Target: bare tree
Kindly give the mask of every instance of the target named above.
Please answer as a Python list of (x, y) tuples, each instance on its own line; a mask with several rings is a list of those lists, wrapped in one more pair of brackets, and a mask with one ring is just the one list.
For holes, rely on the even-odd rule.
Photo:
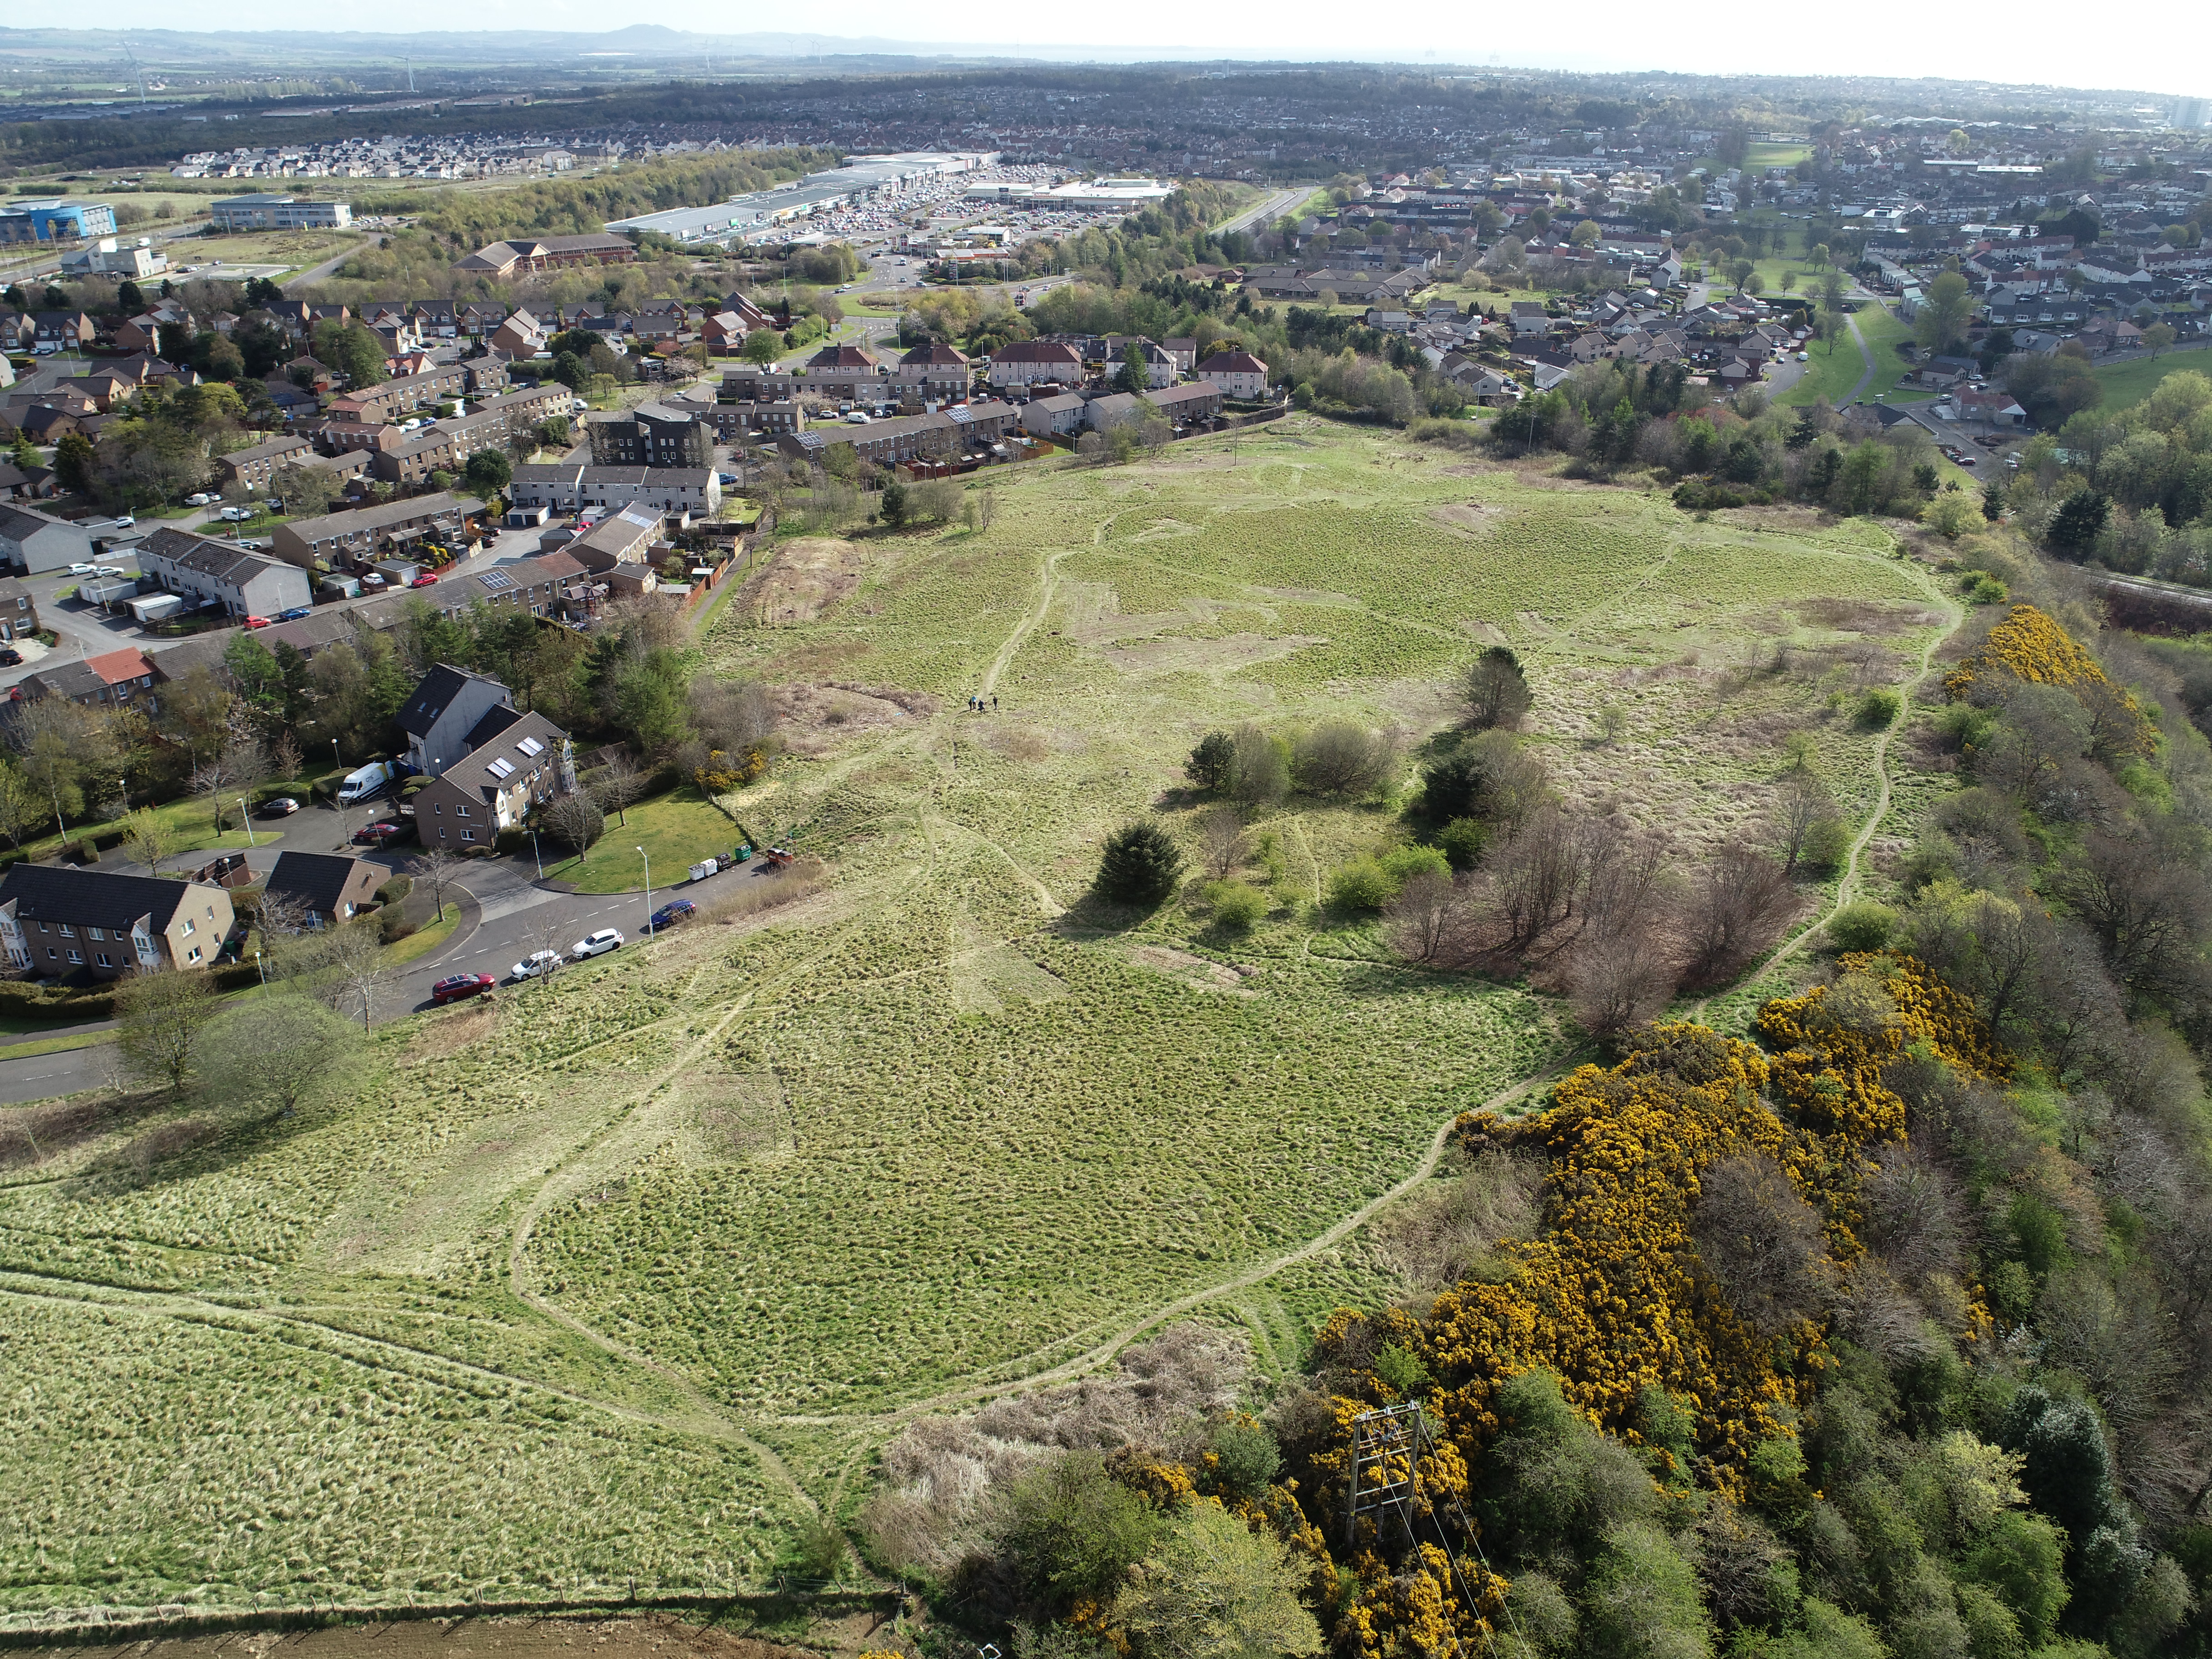
[(1776, 933), (1796, 908), (1798, 901), (1780, 864), (1740, 842), (1724, 846), (1709, 860), (1692, 893), (1686, 917), (1688, 951), (1684, 978), (1693, 986), (1715, 984), (1745, 965)]
[(313, 910), (304, 900), (271, 894), (264, 890), (254, 905), (255, 918), (265, 941), (275, 939), (295, 937), (308, 931), (315, 925)]
[(1578, 943), (1567, 979), (1576, 1018), (1593, 1036), (1609, 1040), (1652, 1018), (1674, 991), (1674, 975), (1665, 954), (1649, 933), (1638, 930), (1597, 935)]
[(442, 919), (444, 890), (458, 881), (462, 862), (458, 856), (441, 847), (433, 847), (410, 860), (406, 867), (407, 873), (416, 880), (429, 885), (435, 908), (434, 921)]
[(1833, 799), (1825, 784), (1808, 769), (1793, 769), (1786, 775), (1778, 790), (1773, 818), (1776, 850), (1783, 859), (1784, 873), (1795, 874), (1804, 854), (1808, 838), (1818, 824), (1836, 816)]
[(1200, 828), (1202, 866), (1218, 879), (1225, 880), (1249, 858), (1250, 847), (1241, 815), (1235, 809), (1224, 805), (1214, 807), (1200, 817)]
[(1468, 884), (1432, 869), (1417, 872), (1386, 907), (1390, 947), (1404, 958), (1435, 966), (1462, 965), (1476, 954), (1477, 908)]
[(1820, 1219), (1771, 1158), (1749, 1154), (1711, 1164), (1702, 1171), (1691, 1231), (1701, 1260), (1736, 1312), (1763, 1335), (1774, 1336), (1798, 1320), (1811, 1317), (1826, 1306), (1830, 1290)]
[(342, 1014), (350, 1007), (358, 1007), (364, 1033), (370, 1029), (374, 1000), (397, 972), (386, 965), (383, 947), (377, 929), (362, 922), (324, 930), (322, 937), (327, 940), (326, 961), (333, 1007)]
[(588, 794), (578, 792), (560, 795), (544, 810), (546, 823), (555, 836), (582, 855), (604, 831), (604, 816), (599, 807)]
[(173, 838), (168, 827), (150, 808), (142, 808), (128, 816), (124, 823), (126, 842), (134, 855), (154, 872), (158, 873), (159, 860), (171, 851)]
[(624, 752), (617, 750), (590, 776), (589, 789), (603, 811), (610, 809), (618, 812), (618, 822), (626, 827), (626, 808), (642, 794), (646, 781)]
[(270, 759), (258, 738), (247, 731), (234, 733), (213, 755), (196, 764), (190, 778), (191, 791), (208, 799), (215, 824), (221, 830), (229, 798), (241, 795), (270, 775)]
[(1492, 843), (1481, 866), (1489, 878), (1491, 901), (1510, 949), (1525, 950), (1570, 918), (1583, 880), (1586, 848), (1573, 823), (1556, 805), (1546, 804), (1532, 812), (1507, 836)]

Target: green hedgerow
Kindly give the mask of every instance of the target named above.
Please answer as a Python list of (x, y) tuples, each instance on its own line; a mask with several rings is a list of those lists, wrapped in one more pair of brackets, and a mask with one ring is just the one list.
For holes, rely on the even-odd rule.
[(1174, 891), (1183, 866), (1182, 856), (1170, 836), (1155, 823), (1139, 820), (1111, 834), (1106, 841), (1094, 887), (1101, 896), (1113, 902), (1152, 908), (1165, 901)]

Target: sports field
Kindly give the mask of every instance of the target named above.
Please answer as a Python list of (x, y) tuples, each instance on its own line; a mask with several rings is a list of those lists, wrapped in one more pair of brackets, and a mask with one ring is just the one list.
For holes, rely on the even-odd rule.
[(1146, 811), (1195, 845), (1179, 765), (1200, 733), (1249, 720), (1283, 733), (1331, 714), (1423, 737), (1455, 718), (1449, 683), (1485, 642), (1510, 642), (1534, 682), (1532, 738), (1569, 799), (1623, 809), (1682, 852), (1760, 828), (1781, 775), (1780, 733), (1803, 726), (1847, 818), (1864, 821), (1884, 797), (1874, 744), (1847, 714), (1859, 689), (1905, 680), (1949, 609), (1881, 528), (1777, 509), (1695, 523), (1655, 492), (1581, 485), (1302, 416), (1126, 467), (999, 475), (991, 526), (810, 544), (714, 623), (708, 659), (776, 684), (792, 752), (740, 802), (741, 817), (824, 860), (827, 884), (792, 909), (695, 927), (495, 1000), (395, 1024), (293, 1119), (245, 1121), (206, 1101), (0, 1111), (0, 1376), (13, 1425), (0, 1446), (0, 1629), (45, 1608), (392, 1601), (762, 1584), (811, 1510), (851, 1506), (899, 1416), (1096, 1359), (1171, 1311), (1242, 1324), (1268, 1367), (1289, 1367), (1330, 1306), (1396, 1289), (1353, 1217), (1429, 1167), (1450, 1119), (1568, 1056), (1558, 1010), (1527, 990), (1398, 965), (1379, 932), (1317, 903), (1331, 869), (1400, 834), (1392, 803), (1278, 805), (1252, 825), (1273, 849), (1247, 870), (1273, 909), (1250, 933), (1223, 934), (1195, 899), (1136, 923), (1085, 901), (1101, 836)]

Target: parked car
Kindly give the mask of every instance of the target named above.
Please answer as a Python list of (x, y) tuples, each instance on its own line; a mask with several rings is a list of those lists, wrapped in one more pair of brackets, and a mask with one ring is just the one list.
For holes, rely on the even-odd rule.
[(251, 519), (254, 515), (251, 509), (234, 506), (223, 508), (218, 516), (221, 520), (229, 522), (242, 522)]
[(128, 514), (117, 516), (112, 521), (112, 527), (119, 529), (133, 529), (136, 525), (135, 516)]
[(659, 931), (691, 918), (696, 914), (696, 904), (688, 899), (678, 899), (664, 905), (652, 915), (649, 925), (653, 931)]
[(0, 666), (13, 666), (21, 665), (24, 659), (21, 653), (12, 647), (0, 648)]
[(433, 1002), (442, 1005), (488, 993), (495, 988), (496, 981), (491, 975), (477, 973), (464, 973), (441, 980), (433, 986), (431, 994)]
[(373, 592), (380, 591), (387, 586), (387, 579), (377, 572), (362, 573), (359, 579), (364, 592)]
[(420, 588), (435, 585), (439, 579), (436, 574), (426, 572), (418, 575), (407, 584), (410, 588)]
[(242, 626), (248, 630), (256, 630), (268, 627), (270, 623), (269, 618), (250, 615), (242, 619)]
[(619, 949), (624, 941), (624, 936), (619, 929), (605, 928), (592, 933), (572, 947), (571, 954), (576, 960), (580, 961)]
[(312, 608), (305, 606), (296, 606), (285, 610), (280, 613), (277, 620), (286, 622), (305, 619), (312, 615)]
[(208, 506), (212, 504), (220, 498), (210, 493), (202, 492), (191, 495), (185, 498), (187, 505), (197, 507)]
[(111, 578), (119, 578), (125, 574), (121, 567), (102, 564), (94, 564), (93, 573), (96, 577)]
[(514, 965), (510, 974), (514, 980), (525, 980), (550, 974), (565, 960), (558, 951), (541, 950)]
[(296, 799), (286, 796), (271, 799), (263, 803), (259, 810), (262, 816), (273, 817), (289, 816), (301, 811), (301, 804)]
[(82, 577), (88, 577), (96, 574), (96, 567), (88, 562), (73, 562), (68, 568), (68, 574), (72, 576)]
[(368, 825), (354, 832), (351, 840), (355, 844), (383, 846), (400, 838), (405, 832), (402, 824), (386, 821), (380, 821)]

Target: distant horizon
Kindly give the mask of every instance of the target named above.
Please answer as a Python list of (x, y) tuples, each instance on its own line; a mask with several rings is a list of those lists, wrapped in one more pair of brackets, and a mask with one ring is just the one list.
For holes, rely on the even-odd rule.
[[(847, 32), (731, 27), (702, 0), (678, 0), (624, 26), (605, 28), (603, 12), (578, 0), (481, 0), (472, 28), (453, 29), (450, 8), (425, 0), (397, 0), (374, 37), (397, 53), (404, 37), (460, 39), (513, 33), (600, 37), (653, 25), (768, 57), (990, 58), (1120, 66), (1146, 63), (1358, 64), (1425, 69), (1609, 75), (1677, 74), (1708, 78), (1831, 77), (1990, 84), (2063, 94), (2212, 98), (2212, 78), (2201, 52), (2146, 52), (2142, 42), (2200, 33), (2202, 11), (2179, 0), (2145, 0), (2124, 40), (2111, 30), (2063, 42), (1977, 40), (1960, 46), (1953, 61), (1912, 55), (1928, 25), (1925, 9), (1878, 0), (1844, 32), (1806, 15), (1760, 17), (1758, 26), (1653, 43), (1647, 9), (1599, 0), (1553, 41), (1531, 47), (1524, 33), (1488, 36), (1461, 10), (1426, 0), (1395, 15), (1388, 36), (1348, 35), (1339, 13), (1296, 3), (1270, 9), (1261, 45), (1234, 13), (1168, 7), (1159, 0), (1131, 0), (1111, 14), (1024, 15), (1036, 36), (994, 41), (912, 39), (913, 13), (883, 0), (851, 0), (839, 13)], [(317, 33), (311, 30), (239, 27), (234, 10), (212, 0), (121, 0), (99, 28), (0, 28), (0, 40), (12, 34), (147, 32), (247, 38)], [(326, 32), (335, 40), (356, 31)]]

